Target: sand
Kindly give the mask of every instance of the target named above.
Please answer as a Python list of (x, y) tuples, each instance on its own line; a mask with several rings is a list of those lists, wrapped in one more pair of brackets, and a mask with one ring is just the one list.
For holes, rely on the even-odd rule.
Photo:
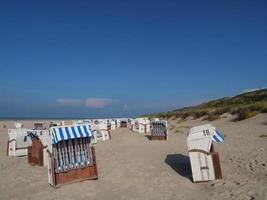
[[(14, 121), (0, 121), (0, 132), (1, 136), (0, 145), (0, 199), (37, 199), (41, 200), (46, 199), (100, 199), (114, 199), (118, 200), (123, 199), (127, 200), (136, 199), (201, 199), (267, 199), (267, 137), (259, 137), (262, 135), (267, 135), (267, 114), (260, 114), (253, 118), (239, 122), (232, 122), (230, 117), (212, 122), (222, 134), (226, 135), (224, 143), (215, 144), (215, 150), (219, 152), (223, 176), (222, 180), (214, 181), (203, 183), (192, 183), (191, 172), (186, 143), (186, 134), (189, 127), (206, 123), (200, 120), (189, 120), (179, 123), (175, 120), (169, 122), (171, 127), (169, 141), (149, 141), (144, 135), (130, 132), (128, 129), (119, 129), (111, 132), (112, 136), (112, 140), (95, 144), (99, 176), (99, 180), (95, 181), (87, 181), (71, 184), (55, 189), (48, 185), (47, 178), (47, 171), (45, 167), (33, 167), (27, 164), (27, 157), (6, 157), (7, 129), (13, 127)], [(25, 127), (32, 127), (33, 121), (22, 121)], [(7, 128), (2, 127), (7, 124)], [(45, 122), (49, 124), (49, 120)]]

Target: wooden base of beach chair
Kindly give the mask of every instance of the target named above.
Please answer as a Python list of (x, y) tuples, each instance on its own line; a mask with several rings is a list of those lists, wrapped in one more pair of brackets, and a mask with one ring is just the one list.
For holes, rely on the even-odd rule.
[(28, 147), (28, 163), (34, 166), (34, 165), (43, 166), (43, 146), (40, 140), (35, 138), (33, 138), (32, 141), (32, 145)]
[(83, 168), (71, 170), (66, 172), (56, 173), (55, 176), (56, 183), (56, 187), (59, 187), (66, 184), (88, 180), (97, 180), (98, 178), (97, 173), (97, 169), (95, 163), (94, 165)]
[[(216, 152), (210, 152), (212, 153), (208, 154), (212, 156), (212, 161), (214, 173), (214, 176), (215, 180), (222, 179), (222, 174), (220, 165), (219, 154)], [(211, 181), (209, 180), (205, 180), (201, 181), (196, 181), (193, 183), (201, 183)]]
[(152, 135), (148, 138), (150, 138), (150, 140), (167, 140), (167, 136), (166, 135), (164, 136)]
[[(189, 150), (190, 161), (191, 165), (193, 181), (194, 183), (205, 182), (218, 179), (222, 179), (222, 173), (220, 165), (219, 155), (218, 152), (215, 152), (213, 144), (212, 143), (210, 150), (210, 152), (207, 152), (203, 150), (199, 149), (193, 149)], [(207, 161), (206, 166), (202, 166), (200, 163), (201, 156), (205, 156), (205, 160)], [(209, 177), (204, 178), (204, 176), (202, 174), (202, 170), (208, 170)], [(196, 167), (192, 167), (193, 164)], [(199, 166), (200, 170), (197, 169)], [(195, 179), (194, 177), (195, 175)]]
[(215, 178), (216, 179), (222, 179), (222, 173), (220, 163), (219, 156), (218, 152), (212, 152), (211, 154), (213, 163)]
[(121, 122), (120, 127), (121, 128), (127, 128), (128, 125), (127, 122)]

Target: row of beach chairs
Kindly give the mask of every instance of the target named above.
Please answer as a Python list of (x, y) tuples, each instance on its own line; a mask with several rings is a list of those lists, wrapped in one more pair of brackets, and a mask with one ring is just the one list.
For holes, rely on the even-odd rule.
[[(56, 126), (51, 126), (49, 129), (41, 128), (41, 126), (34, 130), (22, 128), (22, 125), (17, 125), (15, 129), (8, 129), (9, 139), (7, 149), (7, 154), (11, 156), (19, 156), (28, 155), (28, 163), (34, 165), (47, 166), (48, 182), (52, 186), (57, 187), (70, 182), (81, 181), (91, 179), (98, 179), (95, 149), (92, 145), (97, 143), (100, 140), (104, 141), (110, 139), (110, 132), (113, 123), (108, 123), (104, 120), (97, 123), (90, 121), (74, 121), (72, 125)], [(213, 180), (222, 178), (219, 156), (217, 152), (215, 152), (213, 142), (219, 143), (224, 140), (223, 136), (218, 132), (214, 126), (208, 124), (191, 128), (188, 133), (187, 142), (191, 166), (193, 182), (199, 182)], [(168, 126), (167, 121), (157, 119), (149, 120), (149, 128), (151, 140), (167, 140), (168, 132)], [(127, 121), (127, 125), (123, 124), (121, 127), (128, 127), (132, 129), (137, 120)], [(139, 119), (139, 126), (147, 120)]]

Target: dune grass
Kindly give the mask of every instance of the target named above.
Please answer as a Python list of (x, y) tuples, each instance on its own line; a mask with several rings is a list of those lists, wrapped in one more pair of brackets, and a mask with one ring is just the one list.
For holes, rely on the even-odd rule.
[(162, 113), (158, 113), (147, 115), (145, 115), (146, 117), (157, 118), (161, 117), (167, 119), (178, 119), (183, 120), (191, 116), (193, 119), (197, 119), (201, 117), (205, 120), (212, 121), (220, 119), (222, 114), (227, 113), (233, 114), (237, 116), (235, 121), (239, 121), (250, 118), (260, 113), (267, 113), (267, 89), (262, 89), (256, 91), (245, 93), (232, 97), (227, 97), (219, 99), (206, 102), (196, 106), (187, 107), (167, 112)]

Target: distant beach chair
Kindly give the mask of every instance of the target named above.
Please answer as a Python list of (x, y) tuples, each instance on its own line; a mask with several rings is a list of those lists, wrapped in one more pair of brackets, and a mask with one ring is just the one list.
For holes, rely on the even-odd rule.
[(97, 142), (97, 126), (93, 123), (92, 122), (89, 124), (87, 125), (90, 125), (90, 129), (92, 133), (92, 137), (90, 138), (91, 144), (96, 144)]
[(98, 134), (99, 137), (97, 137), (101, 140), (102, 139), (104, 141), (111, 139), (110, 132), (108, 129), (107, 123), (103, 122), (99, 122), (101, 123), (98, 125), (100, 132), (101, 136)]
[(206, 125), (194, 127), (189, 130), (187, 140), (187, 144), (189, 152), (190, 161), (193, 180), (195, 182), (200, 182), (212, 180), (217, 179), (222, 179), (222, 174), (221, 170), (219, 157), (218, 153), (214, 151), (213, 141), (218, 143), (224, 140), (223, 136), (218, 132), (214, 126), (208, 124)]
[(167, 121), (164, 120), (154, 119), (151, 122), (151, 131), (150, 140), (167, 140), (168, 136), (168, 125)]
[(98, 139), (97, 136), (97, 132), (98, 126), (94, 124), (92, 120), (76, 120), (78, 121), (73, 121), (73, 124), (71, 125), (84, 125), (89, 126), (92, 133), (92, 137), (90, 138), (91, 144), (96, 144)]
[(60, 126), (61, 124), (61, 122), (53, 121), (51, 121), (49, 127), (50, 128), (54, 126)]
[(18, 122), (15, 122), (14, 125), (16, 129), (19, 129), (23, 128), (23, 124)]
[(111, 130), (115, 130), (116, 128), (116, 123), (113, 119), (111, 122)]
[(143, 133), (150, 133), (150, 120), (147, 118), (136, 118), (134, 121), (133, 126), (133, 130), (134, 132)]
[(42, 130), (47, 129), (45, 127), (45, 123), (39, 122), (34, 122), (33, 125), (34, 126), (34, 130)]
[(28, 148), (31, 144), (32, 142), (30, 137), (29, 137), (27, 132), (31, 130), (30, 129), (20, 128), (17, 128), (13, 129), (8, 129), (8, 133), (9, 139), (7, 143), (7, 155), (10, 156), (26, 156), (28, 153)]
[(116, 127), (119, 128), (120, 128), (121, 124), (120, 126), (121, 120), (120, 119), (116, 119)]
[(128, 126), (128, 124), (127, 120), (122, 120), (120, 123), (120, 128), (127, 128)]

